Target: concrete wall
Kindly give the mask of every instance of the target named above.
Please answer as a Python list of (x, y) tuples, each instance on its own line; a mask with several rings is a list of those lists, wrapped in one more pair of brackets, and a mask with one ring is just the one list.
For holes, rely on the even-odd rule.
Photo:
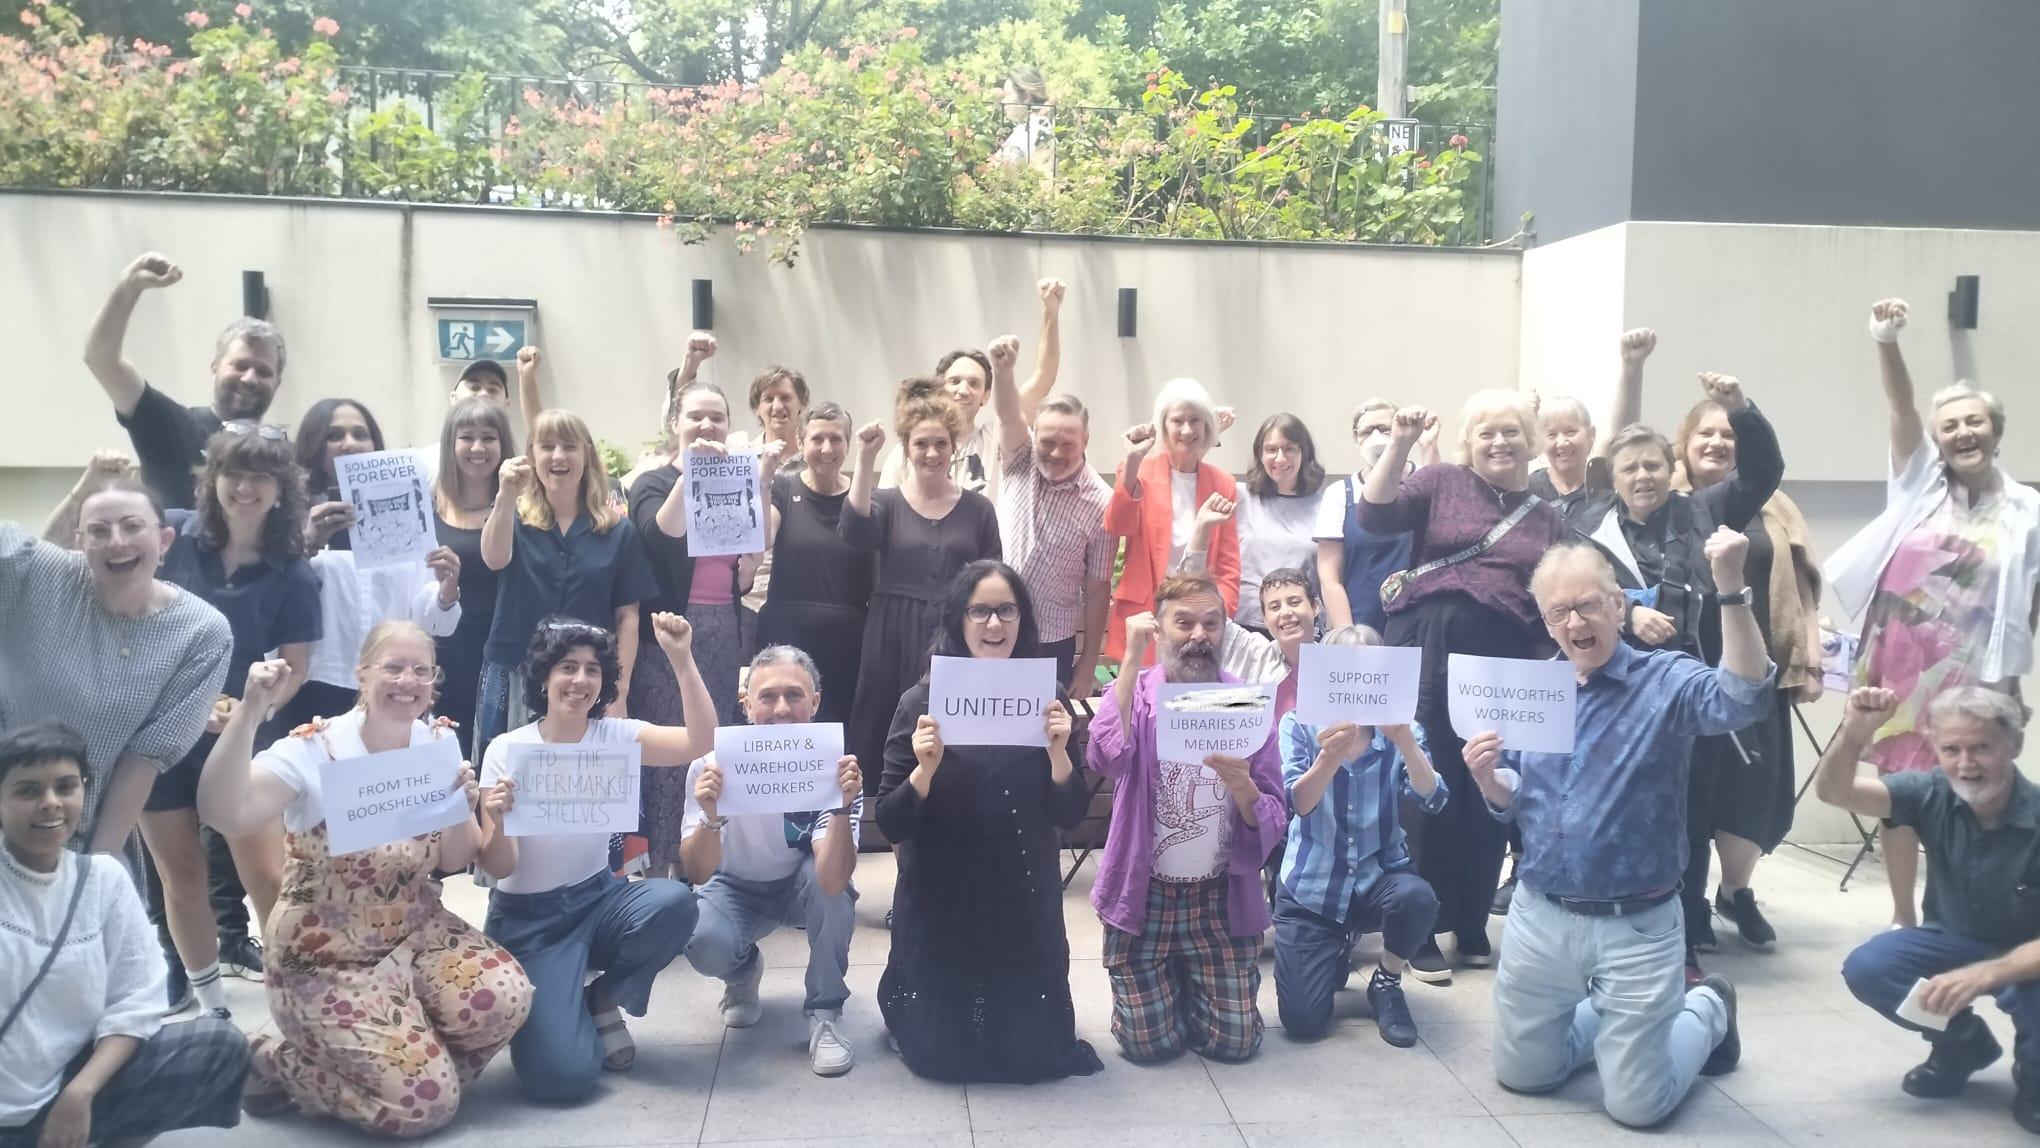
[[(1241, 470), (1255, 420), (1288, 409), (1318, 428), (1345, 428), (1356, 397), (1379, 391), (1452, 409), (1475, 388), (1510, 384), (1517, 370), (1517, 261), (1513, 252), (1143, 243), (835, 230), (811, 232), (795, 269), (737, 255), (726, 241), (685, 247), (641, 217), (175, 196), (0, 194), (0, 203), (0, 320), (7, 324), (21, 411), (39, 429), (10, 446), (0, 477), (0, 515), (29, 516), (54, 487), (22, 469), (78, 467), (94, 448), (126, 443), (79, 356), (87, 328), (107, 288), (133, 254), (158, 249), (184, 266), (184, 282), (144, 298), (130, 329), (128, 354), (158, 386), (189, 402), (207, 401), (213, 334), (240, 310), (240, 271), (262, 269), (291, 354), (272, 419), (289, 424), (316, 398), (344, 394), (367, 403), (395, 444), (435, 438), (455, 369), (437, 364), (429, 296), (536, 298), (546, 401), (582, 412), (601, 437), (632, 446), (654, 436), (663, 381), (690, 329), (690, 280), (713, 279), (720, 353), (703, 372), (742, 402), (751, 376), (775, 361), (802, 368), (818, 395), (845, 403), (860, 420), (886, 413), (899, 378), (929, 371), (940, 353), (1009, 332), (1023, 336), (1023, 364), (1031, 363), (1040, 312), (1032, 284), (1042, 275), (1067, 279), (1061, 382), (1093, 407), (1094, 462), (1112, 467), (1120, 430), (1147, 415), (1152, 393), (1179, 374), (1200, 378), (1248, 424), (1230, 435), (1214, 460)], [(1139, 289), (1139, 337), (1116, 337), (1117, 288)], [(1328, 466), (1352, 464), (1350, 441), (1324, 443)]]

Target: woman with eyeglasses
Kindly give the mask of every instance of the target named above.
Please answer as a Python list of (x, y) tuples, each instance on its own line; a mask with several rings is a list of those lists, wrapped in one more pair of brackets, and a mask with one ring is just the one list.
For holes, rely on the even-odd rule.
[(383, 621), (402, 618), (411, 620), (436, 637), (452, 635), (463, 613), (459, 593), (460, 559), (444, 544), (430, 552), (422, 563), (362, 570), (356, 567), (348, 533), (357, 521), (354, 507), (339, 496), (336, 461), (348, 455), (382, 451), (386, 448), (379, 425), (363, 403), (331, 397), (314, 403), (301, 420), (295, 444), (297, 463), (306, 475), (311, 497), (306, 543), (312, 567), (320, 578), (323, 637), (314, 643), (306, 681), (279, 712), (286, 728), (347, 711), (354, 706), (358, 690), (354, 668), (370, 628)]
[(438, 873), (461, 870), (475, 858), (485, 838), (474, 813), (482, 798), (473, 770), (464, 763), (455, 785), (465, 792), (470, 815), (449, 828), (339, 856), (331, 854), (321, 779), (325, 766), (450, 738), (445, 721), (426, 723), (439, 674), (433, 637), (414, 623), (397, 619), (374, 626), (359, 651), (359, 706), (302, 727), (257, 753), (257, 726), (289, 675), (281, 660), (257, 663), (203, 770), (198, 796), (200, 815), (231, 837), (281, 819), (286, 833), (283, 889), (266, 929), (269, 957), (265, 994), (281, 1037), (254, 1036), (243, 1104), (248, 1114), (263, 1118), (295, 1111), (337, 1119), (378, 1135), (407, 1138), (433, 1132), (454, 1118), (464, 1089), (522, 1025), (533, 1005), (533, 986), (513, 956), (442, 905)]
[(433, 490), (437, 540), (459, 558), (459, 599), (463, 606), (459, 622), (451, 634), (438, 639), (438, 659), (445, 678), (434, 712), (453, 719), (463, 752), (471, 755), (483, 650), (493, 622), (499, 577), (481, 558), (481, 533), (499, 489), (501, 463), (517, 454), (513, 428), (506, 407), (490, 399), (468, 397), (451, 408), (442, 426)]
[[(1407, 568), (1410, 543), (1409, 534), (1378, 535), (1362, 527), (1357, 519), (1367, 475), (1386, 451), (1397, 407), (1384, 398), (1372, 398), (1361, 401), (1352, 418), (1352, 436), (1361, 458), (1356, 472), (1324, 487), (1312, 533), (1316, 546), (1315, 568), (1328, 629), (1357, 623), (1381, 632), (1387, 623), (1380, 596), (1380, 585), (1393, 572)], [(1403, 463), (1406, 476), (1419, 466), (1439, 462), (1437, 445), (1438, 423), (1434, 414), (1425, 425), (1414, 449), (1414, 458)]]
[(605, 716), (621, 676), (615, 636), (601, 628), (566, 619), (548, 619), (535, 630), (520, 670), (526, 703), (539, 718), (492, 741), (480, 778), (491, 799), (482, 806), (484, 839), (478, 865), (498, 881), (491, 892), (485, 931), (518, 959), (536, 987), (533, 1013), (511, 1044), (512, 1063), (526, 1096), (546, 1103), (585, 1099), (604, 1071), (626, 1071), (634, 1064), (636, 1049), (621, 1014), (645, 1015), (653, 982), (687, 947), (698, 917), (694, 890), (660, 875), (633, 882), (610, 871), (608, 827), (561, 824), (559, 832), (513, 837), (506, 835), (503, 820), (521, 800), (544, 802), (543, 792), (520, 798), (512, 746), (590, 747), (636, 743), (644, 768), (686, 775), (689, 763), (713, 750), (716, 721), (713, 703), (692, 658), (692, 630), (687, 620), (668, 612), (651, 615), (655, 644), (678, 683), (684, 726)]
[[(1047, 747), (945, 746), (939, 721), (929, 713), (930, 683), (925, 676), (900, 697), (886, 742), (876, 821), (898, 850), (891, 953), (879, 986), (879, 1005), (901, 1056), (916, 1074), (941, 1080), (1022, 1083), (1095, 1073), (1103, 1067), (1093, 1048), (1075, 1035), (1058, 853), (1060, 833), (1080, 823), (1090, 802), (1083, 769), (1070, 744), (1072, 716), (1064, 700), (1043, 699)], [(1019, 574), (999, 561), (970, 562), (955, 579), (942, 606), (935, 655), (995, 659), (1040, 656), (1032, 602)]]
[[(275, 704), (285, 704), (306, 679), (312, 644), (322, 636), (319, 578), (303, 555), (302, 527), (306, 511), (303, 476), (281, 427), (231, 420), (205, 446), (205, 465), (197, 483), (195, 511), (169, 510), (165, 523), (177, 532), (159, 575), (205, 600), (225, 617), (233, 634), (233, 654), (205, 734), (183, 759), (157, 779), (142, 814), (141, 829), (158, 880), (149, 889), (151, 915), (172, 959), (172, 1003), (181, 1004), (183, 981), (205, 1011), (227, 1016), (221, 963), (260, 976), (263, 965), (238, 904), (225, 920), (215, 919), (208, 859), (195, 809), (200, 770), (241, 693), (248, 668), (275, 650), (290, 670)], [(262, 920), (271, 912), (281, 877), (281, 825), (269, 824), (244, 837), (226, 837), (232, 871), (221, 875), (236, 903), (245, 895)], [(223, 947), (222, 927), (235, 930)]]
[(1261, 607), (1260, 582), (1266, 571), (1311, 567), (1318, 548), (1312, 535), (1321, 504), (1325, 475), (1308, 428), (1293, 414), (1279, 413), (1265, 420), (1254, 436), (1243, 497), (1237, 507), (1240, 565), (1239, 604), (1233, 620), (1265, 635), (1269, 632)]

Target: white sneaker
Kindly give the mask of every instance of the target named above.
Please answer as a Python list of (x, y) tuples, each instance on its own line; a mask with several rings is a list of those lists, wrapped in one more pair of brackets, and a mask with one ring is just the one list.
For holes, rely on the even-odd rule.
[(727, 1027), (736, 1028), (750, 1027), (758, 1022), (762, 1013), (759, 988), (763, 971), (762, 954), (754, 951), (749, 972), (743, 975), (739, 980), (727, 982), (720, 1006), (722, 1019)]
[(819, 1010), (808, 1015), (810, 1035), (809, 1046), (813, 1070), (818, 1075), (828, 1077), (841, 1075), (850, 1071), (854, 1061), (851, 1047), (842, 1037), (837, 1027), (841, 1013), (836, 1010)]

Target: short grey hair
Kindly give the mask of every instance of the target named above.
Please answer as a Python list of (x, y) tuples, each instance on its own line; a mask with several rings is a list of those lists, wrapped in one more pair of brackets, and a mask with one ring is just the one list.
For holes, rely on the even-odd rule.
[(1563, 570), (1583, 565), (1592, 569), (1605, 590), (1614, 593), (1621, 593), (1621, 587), (1607, 558), (1595, 545), (1586, 542), (1556, 544), (1546, 551), (1531, 575), (1530, 588), (1541, 609), (1544, 605), (1543, 592), (1548, 583)]
[(1064, 393), (1052, 396), (1042, 401), (1038, 408), (1038, 412), (1054, 412), (1079, 419), (1084, 426), (1088, 428), (1089, 422), (1088, 409), (1075, 395)]
[(1392, 413), (1397, 409), (1395, 404), (1384, 398), (1375, 397), (1364, 400), (1355, 408), (1350, 423), (1350, 431), (1357, 436), (1362, 418), (1373, 411), (1386, 410)]
[(2011, 695), (1982, 686), (1970, 685), (1949, 690), (1935, 697), (1928, 707), (1929, 729), (1937, 729), (1943, 720), (1954, 717), (1964, 717), (1997, 727), (2004, 736), (2015, 754), (2022, 750), (2027, 713), (2022, 703)]
[(279, 379), (283, 373), (286, 357), (286, 347), (283, 335), (275, 325), (263, 319), (245, 316), (235, 320), (223, 329), (216, 338), (214, 364), (224, 359), (230, 346), (238, 341), (265, 348), (274, 355)]
[(1999, 399), (1992, 393), (1981, 389), (1966, 380), (1959, 380), (1954, 383), (1937, 391), (1932, 397), (1929, 410), (1937, 415), (1941, 407), (1950, 403), (1966, 399), (1980, 400), (1985, 406), (1995, 437), (2002, 439), (2006, 421), (2005, 409)]
[(1385, 645), (1381, 635), (1370, 626), (1359, 624), (1348, 624), (1333, 628), (1321, 638), (1321, 645), (1332, 646), (1374, 647)]
[(1591, 414), (1583, 402), (1569, 395), (1554, 395), (1542, 399), (1539, 406), (1540, 431), (1544, 429), (1544, 425), (1556, 418), (1569, 417), (1578, 422), (1581, 427), (1593, 430), (1595, 426)]
[(814, 660), (806, 651), (790, 644), (777, 644), (764, 647), (752, 659), (749, 669), (753, 676), (759, 669), (775, 665), (793, 664), (802, 669), (807, 675), (815, 692), (820, 693), (822, 683), (818, 668)]
[(1661, 453), (1668, 465), (1674, 465), (1676, 460), (1672, 446), (1662, 433), (1644, 424), (1634, 423), (1621, 429), (1609, 441), (1606, 448), (1606, 456), (1612, 469), (1616, 458), (1622, 451), (1641, 446), (1652, 446)]

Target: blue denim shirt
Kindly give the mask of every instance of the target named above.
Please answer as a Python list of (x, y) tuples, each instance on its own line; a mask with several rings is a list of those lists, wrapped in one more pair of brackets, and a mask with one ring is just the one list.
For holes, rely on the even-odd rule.
[(1610, 660), (1577, 689), (1575, 749), (1570, 753), (1504, 752), (1498, 779), (1513, 773), (1516, 795), (1509, 809), (1496, 815), (1519, 824), (1524, 850), (1518, 877), (1530, 890), (1572, 899), (1614, 901), (1659, 894), (1676, 887), (1687, 861), (1686, 801), (1692, 746), (1696, 736), (1738, 732), (1767, 716), (1773, 701), (1776, 666), (1768, 666), (1763, 682), (1751, 682), (1678, 651), (1640, 651), (1618, 644)]
[[(1294, 787), (1316, 760), (1318, 728), (1300, 721), (1293, 712), (1282, 719), (1279, 735), (1283, 753), (1283, 781), (1291, 816), (1280, 878), (1284, 890), (1306, 910), (1344, 924), (1353, 898), (1368, 891), (1384, 873), (1412, 867), (1404, 833), (1398, 821), (1398, 803), (1404, 794), (1428, 815), (1441, 811), (1450, 796), (1442, 776), (1428, 798), (1416, 795), (1398, 750), (1378, 730), (1357, 759), (1342, 764), (1316, 806), (1306, 815), (1295, 814)], [(1420, 746), (1425, 745), (1421, 727), (1412, 727)]]

